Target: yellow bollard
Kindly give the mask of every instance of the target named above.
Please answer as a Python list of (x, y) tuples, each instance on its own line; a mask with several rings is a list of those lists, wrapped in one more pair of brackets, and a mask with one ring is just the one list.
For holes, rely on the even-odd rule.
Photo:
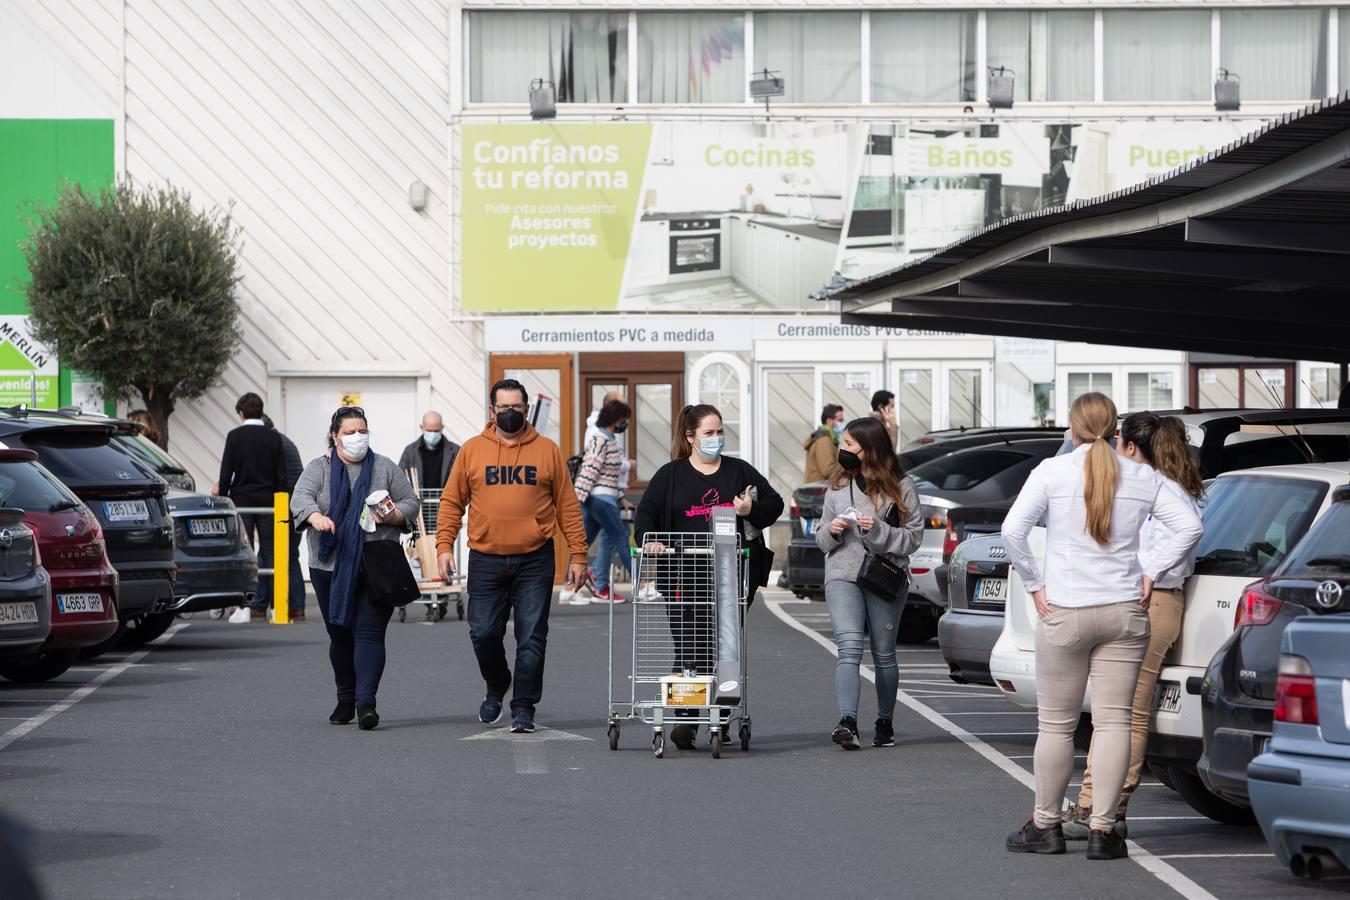
[(289, 600), (288, 596), (289, 576), (289, 556), (290, 526), (289, 497), (287, 493), (279, 492), (274, 495), (274, 511), (273, 588), (272, 592), (273, 604), (273, 624), (289, 624)]

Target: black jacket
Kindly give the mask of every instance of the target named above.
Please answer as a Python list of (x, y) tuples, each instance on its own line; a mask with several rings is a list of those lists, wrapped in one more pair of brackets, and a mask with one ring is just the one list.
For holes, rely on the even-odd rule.
[(281, 439), (282, 451), (286, 474), (283, 489), (289, 494), (294, 493), (295, 486), (304, 471), (305, 465), (297, 446), (283, 433), (277, 432)]
[(262, 425), (240, 425), (228, 433), (225, 443), (218, 482), (220, 495), (229, 498), (239, 507), (272, 507), (275, 492), (284, 490), (287, 485), (287, 473), (281, 434)]
[[(460, 448), (460, 445), (443, 438), (442, 442), (444, 447), (441, 458), (441, 471), (439, 479), (435, 484), (418, 484), (419, 488), (443, 489)], [(417, 439), (405, 447), (398, 461), (399, 469), (406, 474), (410, 469), (416, 471), (420, 483), (421, 475), (421, 460), (419, 447), (423, 443), (420, 434)]]

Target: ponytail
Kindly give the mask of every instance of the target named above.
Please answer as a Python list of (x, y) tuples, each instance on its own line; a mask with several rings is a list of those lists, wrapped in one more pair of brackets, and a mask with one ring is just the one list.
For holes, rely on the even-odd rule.
[(1185, 492), (1197, 500), (1202, 497), (1204, 490), (1203, 480), (1196, 460), (1187, 441), (1184, 423), (1177, 417), (1170, 416), (1162, 418), (1148, 448), (1145, 453), (1156, 470), (1178, 484)]
[(673, 428), (671, 451), (671, 460), (678, 460), (690, 457), (693, 449), (688, 439), (689, 435), (697, 430), (699, 423), (709, 415), (716, 415), (720, 419), (720, 413), (716, 407), (709, 404), (685, 405), (676, 416)]
[(1103, 394), (1094, 392), (1079, 396), (1074, 402), (1069, 416), (1072, 433), (1081, 442), (1090, 444), (1084, 467), (1084, 495), (1086, 510), (1086, 528), (1091, 537), (1100, 545), (1106, 545), (1109, 541), (1114, 500), (1119, 478), (1118, 462), (1109, 442), (1116, 429), (1117, 411), (1112, 401)]

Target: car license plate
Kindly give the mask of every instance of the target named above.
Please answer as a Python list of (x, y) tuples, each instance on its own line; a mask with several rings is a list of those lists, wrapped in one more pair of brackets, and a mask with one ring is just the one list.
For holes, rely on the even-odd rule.
[(127, 501), (108, 501), (104, 503), (105, 514), (108, 522), (146, 521), (149, 517), (145, 500), (129, 500)]
[(12, 603), (0, 603), (0, 624), (35, 623), (39, 621), (35, 603), (10, 602)]
[(227, 532), (226, 520), (221, 517), (212, 517), (210, 518), (195, 518), (189, 519), (189, 531), (192, 536), (224, 536)]
[(1155, 703), (1156, 712), (1176, 714), (1180, 712), (1181, 700), (1181, 684), (1177, 682), (1159, 682)]
[(57, 594), (58, 611), (65, 614), (97, 612), (104, 612), (102, 595), (96, 593), (79, 593), (75, 594)]
[(976, 581), (974, 600), (1007, 600), (1007, 578), (985, 577)]

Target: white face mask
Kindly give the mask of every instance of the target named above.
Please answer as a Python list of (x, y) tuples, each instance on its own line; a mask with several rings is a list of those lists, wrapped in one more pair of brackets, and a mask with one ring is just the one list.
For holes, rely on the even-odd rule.
[(348, 458), (354, 461), (362, 460), (367, 455), (369, 444), (369, 435), (361, 432), (355, 432), (341, 437), (343, 451)]
[(438, 431), (425, 431), (423, 434), (424, 440), (429, 448), (434, 448), (439, 445), (442, 439), (442, 433)]

